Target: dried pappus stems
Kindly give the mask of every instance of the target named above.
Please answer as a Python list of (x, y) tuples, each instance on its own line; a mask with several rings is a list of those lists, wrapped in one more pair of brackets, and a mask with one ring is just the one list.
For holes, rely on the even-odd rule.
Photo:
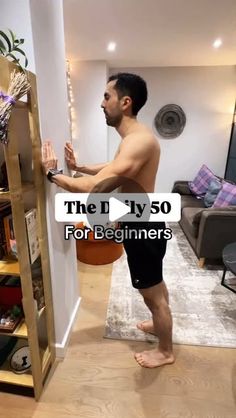
[(12, 108), (16, 102), (18, 100), (22, 97), (29, 91), (30, 85), (27, 79), (26, 73), (22, 72), (16, 72), (15, 70), (11, 73), (9, 87), (7, 93), (0, 91), (0, 141), (4, 144), (8, 144), (8, 123), (11, 113)]

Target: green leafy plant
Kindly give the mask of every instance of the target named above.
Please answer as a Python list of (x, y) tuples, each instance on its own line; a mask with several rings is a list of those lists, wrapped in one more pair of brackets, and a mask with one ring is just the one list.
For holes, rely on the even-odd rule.
[(4, 32), (0, 30), (0, 55), (2, 55), (14, 62), (22, 68), (21, 64), (20, 63), (20, 58), (16, 57), (15, 53), (19, 54), (23, 56), (25, 61), (24, 63), (24, 67), (26, 68), (28, 64), (28, 60), (25, 53), (19, 46), (20, 46), (24, 43), (24, 39), (18, 39), (14, 33), (9, 29), (8, 30), (10, 35), (8, 35)]

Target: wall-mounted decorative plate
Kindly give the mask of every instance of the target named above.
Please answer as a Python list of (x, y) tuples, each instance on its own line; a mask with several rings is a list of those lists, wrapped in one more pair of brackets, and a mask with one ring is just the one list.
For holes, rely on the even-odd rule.
[(185, 126), (186, 122), (186, 118), (185, 114), (183, 110), (180, 106), (174, 104), (166, 105), (160, 109), (155, 117), (154, 122), (155, 127), (160, 136), (167, 139), (177, 138), (182, 132)]

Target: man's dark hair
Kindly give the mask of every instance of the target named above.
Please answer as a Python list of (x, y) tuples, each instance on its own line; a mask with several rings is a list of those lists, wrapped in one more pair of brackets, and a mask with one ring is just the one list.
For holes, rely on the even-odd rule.
[(108, 82), (117, 80), (114, 87), (117, 93), (120, 100), (123, 96), (129, 96), (132, 100), (132, 114), (136, 116), (140, 109), (143, 107), (147, 100), (147, 95), (148, 95), (146, 83), (141, 77), (135, 74), (127, 73), (120, 73), (122, 72), (109, 76)]

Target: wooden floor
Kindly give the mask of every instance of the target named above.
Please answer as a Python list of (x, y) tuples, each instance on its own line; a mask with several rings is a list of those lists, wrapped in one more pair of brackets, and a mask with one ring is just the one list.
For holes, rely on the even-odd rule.
[(147, 343), (121, 341), (104, 339), (104, 324), (110, 285), (111, 265), (98, 267), (90, 266), (80, 263), (80, 275), (82, 302), (80, 310), (65, 360), (57, 365), (56, 369), (47, 386), (41, 400), (37, 403), (31, 398), (4, 393), (0, 393), (0, 418), (65, 418), (69, 417), (94, 418), (201, 418), (236, 418), (236, 350), (175, 345), (176, 364), (153, 370), (144, 369), (137, 365), (133, 358), (133, 352), (150, 347)]

